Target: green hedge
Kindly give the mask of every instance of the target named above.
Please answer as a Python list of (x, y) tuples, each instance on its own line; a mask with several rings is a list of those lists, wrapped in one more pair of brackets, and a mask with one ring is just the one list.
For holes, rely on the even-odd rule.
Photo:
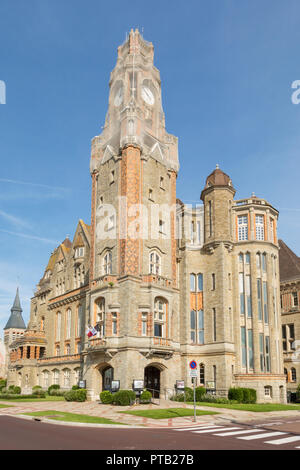
[(6, 388), (7, 382), (5, 379), (1, 379), (0, 382), (0, 393), (2, 389)]
[(198, 402), (202, 401), (202, 400), (206, 393), (206, 388), (204, 387), (202, 387), (198, 386), (200, 387), (196, 387), (195, 392), (196, 397), (196, 401)]
[(52, 385), (48, 387), (48, 395), (51, 395), (51, 391), (54, 390), (58, 390), (60, 389), (60, 385), (56, 384), (52, 384)]
[(0, 395), (0, 399), (10, 400), (23, 399), (43, 398), (47, 396), (46, 395), (43, 391), (44, 395), (44, 396), (39, 395), (35, 394), (31, 394), (25, 395), (17, 394), (1, 393)]
[(102, 391), (100, 394), (100, 399), (103, 404), (111, 404), (113, 400), (113, 394), (109, 391), (105, 390), (107, 391)]
[(146, 390), (145, 390), (141, 393), (140, 398), (140, 403), (150, 403), (151, 401), (152, 395), (150, 391)]
[(256, 403), (257, 398), (256, 391), (255, 389), (247, 388), (241, 388), (238, 387), (234, 388), (230, 388), (228, 392), (228, 396), (229, 400), (234, 400), (238, 402), (239, 403), (248, 403), (246, 404)]
[(87, 395), (87, 390), (85, 389), (80, 389), (78, 390), (72, 390), (65, 393), (64, 397), (66, 401), (71, 401), (82, 402), (86, 401)]
[(113, 404), (121, 406), (128, 406), (134, 403), (136, 399), (136, 393), (131, 390), (120, 390), (114, 394), (113, 397)]
[(53, 396), (64, 396), (70, 391), (68, 390), (52, 389), (48, 395)]
[(8, 394), (16, 394), (20, 395), (21, 393), (21, 388), (18, 386), (10, 385), (7, 391)]

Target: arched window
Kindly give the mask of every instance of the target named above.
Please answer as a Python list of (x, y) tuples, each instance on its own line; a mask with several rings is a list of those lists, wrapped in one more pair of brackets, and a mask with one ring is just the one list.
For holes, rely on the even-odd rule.
[(55, 369), (53, 371), (53, 384), (58, 385), (59, 385), (59, 370)]
[(167, 302), (165, 299), (161, 298), (157, 298), (155, 299), (154, 312), (154, 336), (157, 337), (165, 337), (166, 335), (165, 326), (166, 318), (167, 306)]
[(49, 372), (48, 370), (44, 370), (42, 373), (43, 383), (44, 388), (48, 388), (49, 386)]
[(296, 370), (293, 366), (293, 368), (291, 368), (291, 378), (292, 382), (296, 382), (297, 381), (297, 377)]
[(65, 369), (63, 370), (64, 386), (66, 388), (70, 388), (70, 369)]
[(60, 341), (61, 337), (61, 313), (59, 312), (57, 312), (56, 317), (56, 341)]
[(72, 313), (71, 309), (68, 309), (66, 313), (66, 339), (70, 339), (71, 335), (71, 321)]
[(60, 356), (60, 347), (58, 344), (55, 348), (55, 354), (56, 356)]
[(286, 383), (288, 380), (288, 372), (286, 368), (284, 368), (284, 374), (286, 378)]
[(152, 251), (149, 256), (149, 270), (151, 274), (161, 275), (161, 258), (156, 251)]
[(112, 254), (110, 251), (106, 253), (103, 259), (103, 274), (112, 274)]
[(77, 386), (80, 379), (81, 375), (80, 371), (81, 373), (81, 369), (80, 368), (76, 368), (75, 370), (74, 368), (74, 375), (75, 383)]

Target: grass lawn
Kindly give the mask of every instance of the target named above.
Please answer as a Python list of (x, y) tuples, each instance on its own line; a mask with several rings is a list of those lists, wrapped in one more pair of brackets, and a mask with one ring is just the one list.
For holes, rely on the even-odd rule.
[(47, 394), (46, 398), (31, 398), (25, 399), (27, 398), (14, 399), (0, 398), (0, 400), (5, 401), (22, 403), (23, 402), (39, 402), (58, 401), (64, 401), (64, 397), (54, 396), (48, 396)]
[[(300, 411), (300, 405), (296, 405), (272, 404), (222, 404), (214, 403), (200, 402), (196, 402), (197, 406), (231, 409), (235, 410), (255, 412), (262, 412), (283, 411), (287, 411), (291, 410)], [(194, 403), (187, 403), (191, 405)]]
[[(194, 416), (194, 409), (178, 408), (170, 408), (168, 409), (143, 410), (125, 411), (121, 411), (120, 413), (128, 414), (154, 419), (164, 419), (181, 417), (188, 416)], [(218, 414), (219, 413), (208, 411), (196, 410), (197, 416)]]
[(93, 416), (70, 413), (52, 410), (48, 410), (46, 411), (41, 411), (37, 412), (25, 413), (27, 415), (37, 417), (44, 417), (55, 420), (69, 422), (87, 423), (100, 424), (119, 424), (124, 425), (124, 423), (115, 422), (109, 419)]
[(14, 405), (8, 405), (4, 404), (6, 405), (0, 404), (0, 408), (14, 407), (12, 406)]

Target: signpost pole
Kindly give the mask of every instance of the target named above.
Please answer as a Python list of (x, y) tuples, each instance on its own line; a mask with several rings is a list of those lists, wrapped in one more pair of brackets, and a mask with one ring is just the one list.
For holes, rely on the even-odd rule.
[(194, 401), (194, 422), (196, 422), (196, 400), (195, 385), (196, 380), (194, 376), (193, 381), (193, 385)]
[(195, 388), (197, 373), (197, 363), (195, 360), (191, 360), (189, 364), (190, 370), (190, 375), (192, 379), (193, 385), (193, 389), (194, 407), (194, 422), (196, 422), (196, 393)]

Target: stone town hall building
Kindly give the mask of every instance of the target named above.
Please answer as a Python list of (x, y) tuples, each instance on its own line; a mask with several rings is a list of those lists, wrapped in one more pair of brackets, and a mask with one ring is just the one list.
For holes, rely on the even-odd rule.
[[(27, 328), (10, 320), (5, 329), (5, 340), (10, 353), (8, 384), (19, 384), (25, 392), (38, 383), (45, 388), (54, 383), (68, 389), (79, 380), (85, 380), (90, 399), (98, 399), (100, 391), (109, 388), (112, 380), (120, 380), (121, 389), (131, 389), (134, 379), (145, 379), (145, 386), (164, 397), (173, 393), (176, 380), (184, 380), (186, 385), (191, 386), (188, 363), (193, 359), (198, 363), (198, 382), (224, 396), (231, 385), (257, 389), (259, 401), (285, 401), (285, 380), (282, 355), (277, 225), (278, 212), (265, 200), (254, 196), (241, 200), (234, 200), (235, 191), (232, 179), (217, 167), (207, 178), (197, 207), (189, 207), (176, 198), (176, 180), (179, 169), (177, 137), (167, 133), (162, 105), (160, 74), (153, 64), (154, 46), (143, 39), (139, 32), (131, 30), (128, 40), (118, 48), (117, 64), (111, 74), (108, 110), (102, 134), (92, 139), (90, 171), (92, 180), (91, 221), (89, 226), (80, 219), (72, 242), (67, 238), (53, 252), (31, 302), (30, 320)], [(97, 326), (97, 335), (88, 338), (86, 329)]]

